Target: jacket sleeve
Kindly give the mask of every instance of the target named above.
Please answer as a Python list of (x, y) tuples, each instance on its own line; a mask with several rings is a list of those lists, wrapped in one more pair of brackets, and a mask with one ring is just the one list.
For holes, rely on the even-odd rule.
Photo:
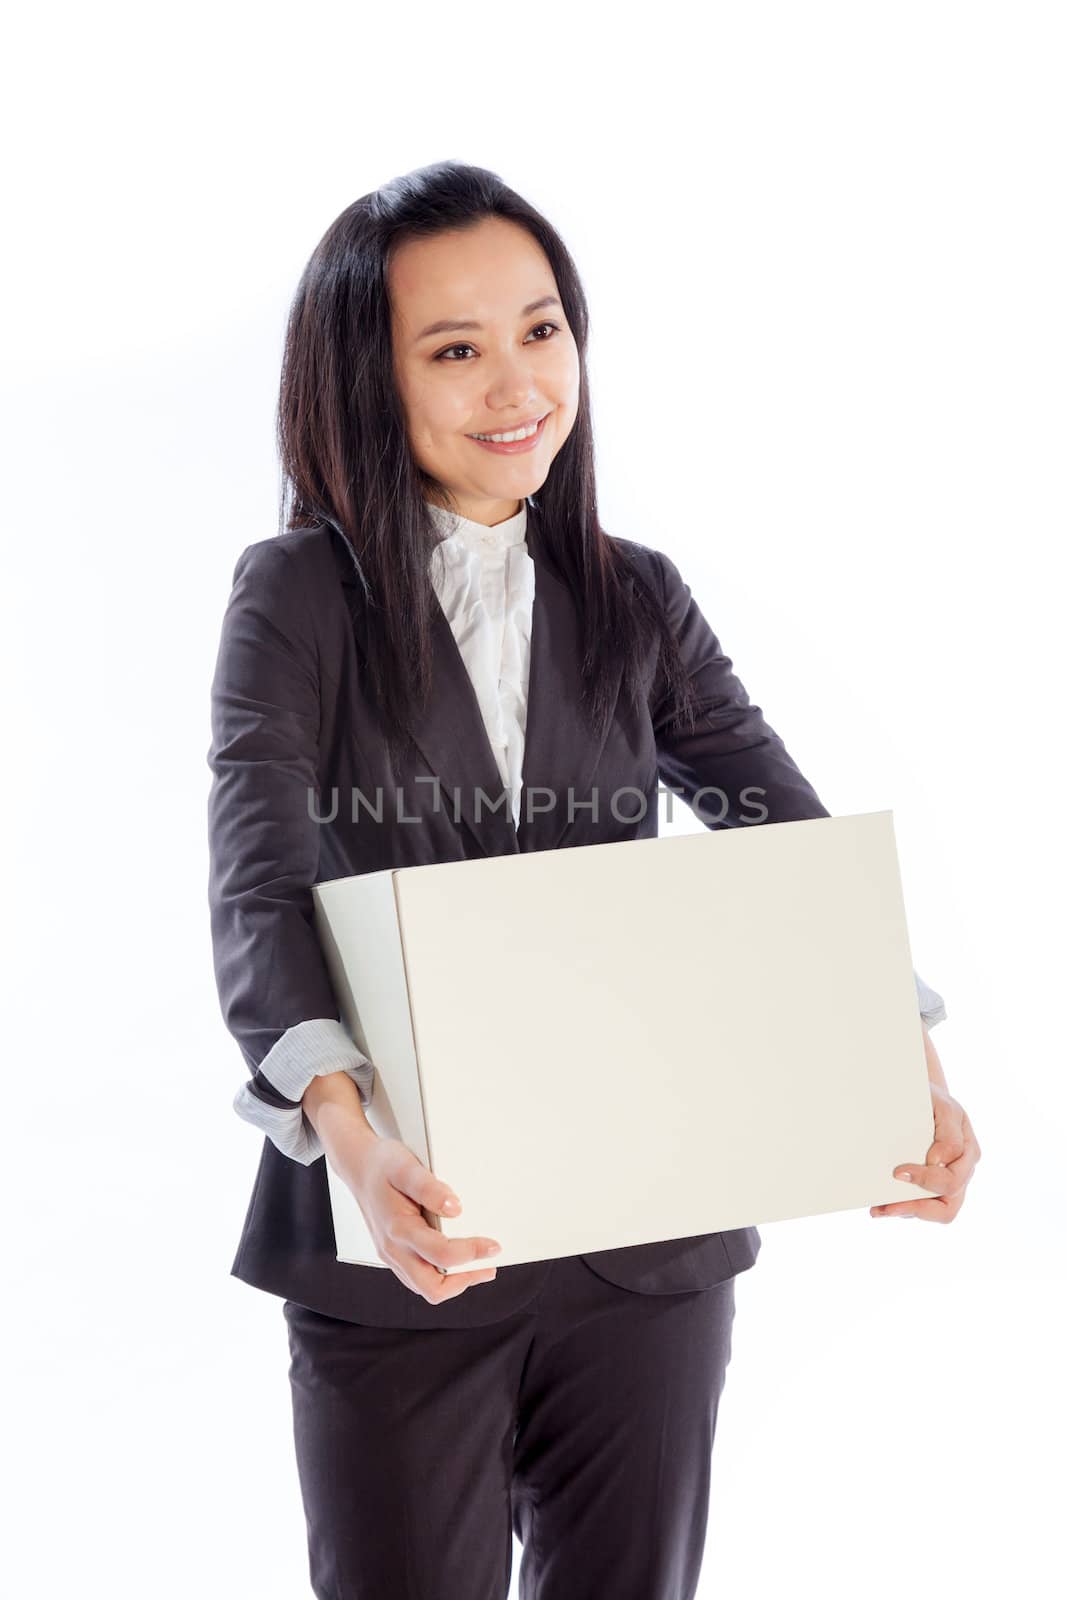
[[(762, 821), (778, 822), (830, 816), (829, 812), (789, 754), (781, 738), (752, 701), (674, 562), (662, 552), (656, 552), (666, 613), (695, 693), (696, 709), (693, 731), (679, 731), (671, 726), (672, 704), (668, 700), (659, 674), (654, 685), (651, 710), (656, 740), (659, 775), (666, 787), (685, 800), (708, 828), (736, 827)], [(943, 998), (914, 972), (919, 1011), (929, 1028), (947, 1016)]]
[(222, 1016), (251, 1073), (232, 1102), (237, 1113), (265, 1133), (282, 1152), (307, 1166), (324, 1152), (300, 1103), (313, 1076), (345, 1070), (367, 1104), (373, 1092), (374, 1068), (344, 1028), (316, 930), (311, 886), (318, 880), (318, 745), (320, 682), (315, 632), (289, 553), (273, 538), (248, 546), (238, 558), (223, 622), (211, 693), (211, 743), (207, 759), (212, 775), (208, 801), (209, 903), (215, 975)]

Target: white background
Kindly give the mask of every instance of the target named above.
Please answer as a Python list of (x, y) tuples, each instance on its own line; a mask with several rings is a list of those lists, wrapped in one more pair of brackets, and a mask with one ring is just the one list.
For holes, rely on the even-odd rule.
[(448, 156), (492, 167), (548, 214), (574, 253), (592, 305), (591, 371), (603, 524), (675, 558), (749, 690), (832, 812), (893, 809), (916, 966), (946, 998), (950, 1019), (933, 1031), (951, 1089), (972, 1116), (984, 1157), (954, 1224), (873, 1221), (865, 1210), (764, 1227), (758, 1267), (738, 1279), (734, 1352), (719, 1418), (702, 1595), (775, 1596), (811, 1585), (824, 1599), (1050, 1591), (1058, 1560), (1051, 1519), (1062, 1507), (1064, 1146), (1061, 552), (1064, 536), (1065, 310), (1063, 12), (1056, 4), (894, 4), (608, 7), (50, 6), (9, 25), (5, 92), (5, 603), (7, 790), (7, 1450), (14, 1467), (4, 1589), (18, 1595), (297, 1597), (310, 1592), (291, 1431), (282, 1303), (228, 1276), (260, 1147), (229, 1106), (245, 1069), (216, 1009), (206, 903), (208, 688), (233, 565), (243, 547), (277, 529), (273, 420), (284, 313), (307, 255), (339, 210), (393, 175)]

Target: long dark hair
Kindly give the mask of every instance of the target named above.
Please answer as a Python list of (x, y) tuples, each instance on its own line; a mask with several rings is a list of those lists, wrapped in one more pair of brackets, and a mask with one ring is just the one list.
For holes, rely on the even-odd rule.
[(541, 246), (551, 266), (580, 359), (580, 389), (576, 420), (536, 495), (527, 497), (527, 518), (536, 517), (536, 547), (575, 596), (585, 643), (580, 701), (593, 730), (599, 733), (612, 709), (606, 694), (609, 669), (622, 668), (620, 693), (639, 703), (638, 664), (645, 649), (659, 636), (658, 666), (676, 716), (691, 725), (692, 705), (688, 682), (660, 600), (622, 544), (606, 535), (598, 519), (587, 367), (588, 308), (576, 267), (560, 236), (545, 218), (489, 169), (446, 160), (393, 179), (347, 207), (327, 229), (304, 269), (291, 306), (284, 345), (276, 434), (283, 475), (280, 529), (330, 524), (347, 540), (366, 594), (367, 664), (373, 694), (391, 750), (403, 741), (414, 704), (424, 705), (430, 681), (433, 592), (428, 563), (436, 538), (425, 499), (451, 501), (447, 490), (422, 470), (410, 450), (404, 406), (395, 383), (387, 271), (394, 248), (403, 240), (469, 227), (488, 217), (502, 217), (523, 226)]

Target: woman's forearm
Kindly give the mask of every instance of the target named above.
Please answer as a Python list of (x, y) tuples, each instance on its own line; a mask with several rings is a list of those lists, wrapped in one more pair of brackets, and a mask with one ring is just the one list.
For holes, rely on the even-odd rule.
[(931, 1038), (927, 1025), (924, 1019), (922, 1026), (928, 1076), (930, 1082), (937, 1084), (948, 1093), (948, 1088), (937, 1050)]
[(343, 1129), (347, 1141), (365, 1132), (370, 1139), (377, 1136), (367, 1120), (359, 1090), (350, 1076), (344, 1072), (315, 1075), (302, 1096), (302, 1107), (327, 1152), (331, 1149), (334, 1133)]

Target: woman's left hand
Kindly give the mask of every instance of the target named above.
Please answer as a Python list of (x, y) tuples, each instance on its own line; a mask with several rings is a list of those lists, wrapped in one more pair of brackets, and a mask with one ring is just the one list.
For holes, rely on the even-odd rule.
[(945, 1223), (952, 1221), (959, 1211), (981, 1151), (966, 1111), (952, 1096), (944, 1085), (936, 1050), (925, 1027), (924, 1034), (934, 1115), (935, 1137), (922, 1163), (903, 1163), (893, 1171), (893, 1176), (934, 1192), (934, 1196), (911, 1199), (872, 1207), (871, 1216), (898, 1216)]

